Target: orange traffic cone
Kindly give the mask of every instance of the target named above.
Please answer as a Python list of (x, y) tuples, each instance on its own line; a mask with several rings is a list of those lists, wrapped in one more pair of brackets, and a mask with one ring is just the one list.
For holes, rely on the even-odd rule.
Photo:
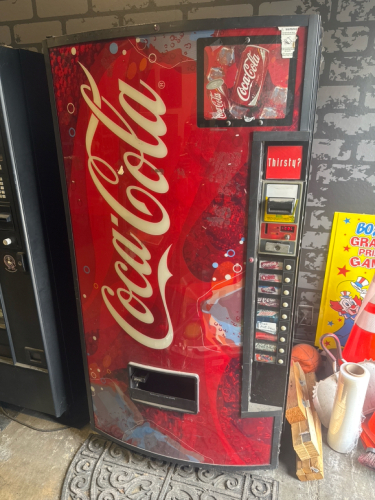
[(358, 315), (355, 323), (351, 331), (348, 339), (343, 351), (343, 356), (346, 361), (353, 362), (360, 362), (366, 359), (375, 359), (375, 295), (373, 295), (370, 300), (368, 300), (363, 310)]
[(375, 437), (375, 411), (371, 417), (368, 422), (368, 426), (370, 430), (373, 434)]

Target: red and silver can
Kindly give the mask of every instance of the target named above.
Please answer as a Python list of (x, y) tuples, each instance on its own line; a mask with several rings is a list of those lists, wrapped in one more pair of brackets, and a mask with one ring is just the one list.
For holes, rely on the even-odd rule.
[(241, 106), (249, 108), (259, 107), (260, 103), (260, 97), (262, 89), (267, 72), (269, 57), (269, 51), (261, 46), (248, 45), (242, 53), (238, 68), (235, 83), (232, 89), (231, 98), (232, 103)]
[(211, 105), (211, 119), (223, 119), (223, 120), (227, 118), (227, 113), (229, 108), (228, 91), (223, 79), (218, 79), (210, 81), (206, 86), (207, 95)]

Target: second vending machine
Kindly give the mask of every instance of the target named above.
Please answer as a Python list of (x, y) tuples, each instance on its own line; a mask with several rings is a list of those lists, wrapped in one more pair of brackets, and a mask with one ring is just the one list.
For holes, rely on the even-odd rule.
[(303, 225), (320, 54), (320, 20), (314, 16), (260, 17), (135, 26), (47, 39), (45, 46), (51, 95), (55, 103), (55, 126), (76, 285), (92, 423), (98, 432), (129, 448), (156, 457), (209, 466), (256, 468), (276, 467), (292, 340), (294, 303)]

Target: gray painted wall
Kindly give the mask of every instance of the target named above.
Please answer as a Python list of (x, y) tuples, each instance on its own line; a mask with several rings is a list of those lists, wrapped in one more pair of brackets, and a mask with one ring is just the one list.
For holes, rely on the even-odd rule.
[(41, 41), (48, 35), (57, 35), (133, 24), (216, 17), (262, 15), (320, 13), (325, 31), (323, 44), (324, 48), (320, 84), (306, 222), (304, 230), (303, 246), (297, 303), (302, 311), (313, 311), (312, 325), (297, 325), (297, 339), (313, 341), (317, 322), (332, 219), (335, 211), (350, 211), (360, 213), (375, 213), (374, 193), (375, 175), (375, 0), (283, 0), (279, 1), (243, 0), (0, 0), (0, 42), (17, 47), (41, 51)]

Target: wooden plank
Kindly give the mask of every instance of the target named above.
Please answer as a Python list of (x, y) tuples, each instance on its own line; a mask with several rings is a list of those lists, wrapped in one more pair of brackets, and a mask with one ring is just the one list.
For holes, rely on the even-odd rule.
[(309, 394), (307, 386), (306, 377), (299, 363), (295, 362), (293, 365), (295, 376), (296, 385), (297, 391), (297, 396), (299, 393), (299, 396), (298, 396), (301, 400), (303, 407), (310, 406), (309, 403)]
[(311, 468), (311, 459), (301, 460), (301, 470), (306, 474), (310, 474), (312, 472), (310, 466)]
[(311, 461), (311, 466), (312, 470), (315, 469), (317, 475), (322, 477), (317, 477), (318, 480), (324, 478), (323, 456), (322, 433), (321, 423), (318, 415), (314, 407), (313, 402), (313, 389), (316, 384), (316, 377), (314, 372), (310, 373), (306, 374), (306, 379), (311, 408), (313, 413), (314, 423), (320, 452), (318, 457), (314, 457)]
[[(310, 406), (309, 392), (305, 375), (300, 367), (299, 363), (294, 363), (294, 369), (297, 391), (298, 393), (298, 385), (299, 385), (306, 412), (306, 419), (292, 424), (292, 432), (293, 446), (297, 454), (301, 460), (307, 460), (318, 457), (320, 455), (318, 435), (315, 426), (314, 416), (316, 413), (312, 405)], [(313, 376), (309, 375), (308, 379), (311, 384), (315, 383)], [(318, 432), (321, 438), (321, 429), (319, 425)]]
[(321, 423), (313, 405), (312, 398), (313, 388), (316, 383), (315, 373), (312, 372), (305, 375), (307, 386), (313, 418), (319, 449), (319, 456), (304, 460), (300, 461), (300, 467), (301, 471), (305, 474), (306, 480), (319, 480), (324, 478), (323, 455), (322, 438), (321, 427)]
[(313, 471), (315, 475), (315, 479), (323, 479), (324, 477), (323, 451), (322, 439), (321, 424), (319, 417), (314, 408), (313, 411), (313, 415), (315, 428), (318, 442), (319, 450), (319, 456), (317, 457), (311, 458), (311, 462), (310, 467), (312, 471)]
[(307, 478), (305, 473), (303, 469), (302, 468), (302, 462), (299, 458), (297, 454), (296, 456), (296, 474), (299, 480), (303, 482), (307, 481)]
[(311, 373), (306, 373), (305, 376), (307, 386), (308, 396), (312, 406), (313, 396), (313, 389), (316, 383), (316, 376), (314, 372), (309, 372)]
[(306, 408), (307, 419), (303, 421), (295, 423), (291, 425), (292, 430), (292, 434), (293, 446), (297, 454), (301, 460), (304, 460), (319, 456), (319, 447), (316, 434), (312, 412), (310, 408)]
[(300, 367), (299, 363), (293, 363), (293, 364), (290, 370), (287, 399), (286, 408), (286, 418), (290, 424), (305, 420), (306, 418), (306, 400), (303, 399), (307, 397), (305, 389), (301, 387), (300, 380)]

